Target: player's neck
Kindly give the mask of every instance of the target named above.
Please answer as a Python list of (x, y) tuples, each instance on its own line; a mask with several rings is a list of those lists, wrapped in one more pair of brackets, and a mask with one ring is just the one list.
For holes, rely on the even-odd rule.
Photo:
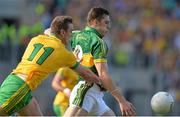
[(64, 45), (66, 45), (66, 40), (60, 35), (55, 34), (51, 33), (50, 36), (53, 36), (61, 40)]

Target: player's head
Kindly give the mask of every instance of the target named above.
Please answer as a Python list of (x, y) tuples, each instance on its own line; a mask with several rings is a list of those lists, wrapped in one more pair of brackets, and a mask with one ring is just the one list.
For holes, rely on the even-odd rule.
[(105, 9), (101, 7), (95, 7), (91, 9), (88, 14), (87, 19), (87, 24), (91, 27), (95, 28), (102, 36), (105, 36), (108, 31), (109, 31), (110, 25), (110, 21), (109, 12)]
[(50, 30), (51, 28), (51, 34), (52, 34), (60, 38), (65, 45), (67, 45), (69, 41), (69, 39), (71, 35), (73, 28), (73, 19), (69, 16), (56, 16), (53, 20), (51, 24)]

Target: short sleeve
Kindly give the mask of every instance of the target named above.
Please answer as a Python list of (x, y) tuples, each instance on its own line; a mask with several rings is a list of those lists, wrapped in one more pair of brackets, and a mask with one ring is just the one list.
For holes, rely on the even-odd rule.
[(92, 53), (94, 60), (94, 62), (107, 62), (107, 53), (108, 49), (106, 43), (102, 40), (97, 41), (93, 46), (92, 49)]

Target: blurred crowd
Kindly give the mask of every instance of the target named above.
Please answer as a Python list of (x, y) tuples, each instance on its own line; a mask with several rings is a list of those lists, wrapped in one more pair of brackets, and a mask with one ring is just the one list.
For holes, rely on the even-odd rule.
[[(49, 27), (52, 20), (56, 15), (62, 15), (66, 14), (72, 16), (74, 20), (75, 29), (82, 29), (86, 24), (86, 19), (87, 13), (91, 7), (96, 6), (102, 6), (106, 8), (110, 11), (112, 23), (111, 26), (111, 30), (109, 34), (105, 39), (110, 47), (109, 58), (112, 65), (119, 67), (126, 67), (148, 69), (154, 69), (155, 71), (159, 71), (163, 73), (164, 90), (168, 90), (171, 89), (175, 91), (177, 99), (180, 101), (180, 0), (31, 0), (34, 10), (35, 16), (37, 16), (36, 22), (32, 25), (18, 23), (9, 25), (9, 24), (1, 21), (0, 30), (1, 33), (0, 38), (0, 52), (2, 56), (0, 56), (0, 60), (3, 61), (9, 60), (10, 56), (6, 53), (10, 53), (12, 46), (16, 46), (18, 50), (17, 60), (20, 60), (23, 52), (22, 50), (26, 47), (30, 39), (35, 35), (43, 32), (43, 30)], [(27, 0), (28, 3), (31, 2)]]

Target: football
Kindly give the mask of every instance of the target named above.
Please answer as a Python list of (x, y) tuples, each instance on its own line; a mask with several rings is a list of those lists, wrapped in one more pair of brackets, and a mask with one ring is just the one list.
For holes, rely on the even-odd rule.
[(171, 110), (173, 106), (174, 102), (173, 97), (171, 96), (172, 95), (166, 92), (156, 92), (158, 93), (154, 94), (151, 100), (151, 105), (152, 109), (156, 114), (160, 115), (164, 115), (168, 114)]

